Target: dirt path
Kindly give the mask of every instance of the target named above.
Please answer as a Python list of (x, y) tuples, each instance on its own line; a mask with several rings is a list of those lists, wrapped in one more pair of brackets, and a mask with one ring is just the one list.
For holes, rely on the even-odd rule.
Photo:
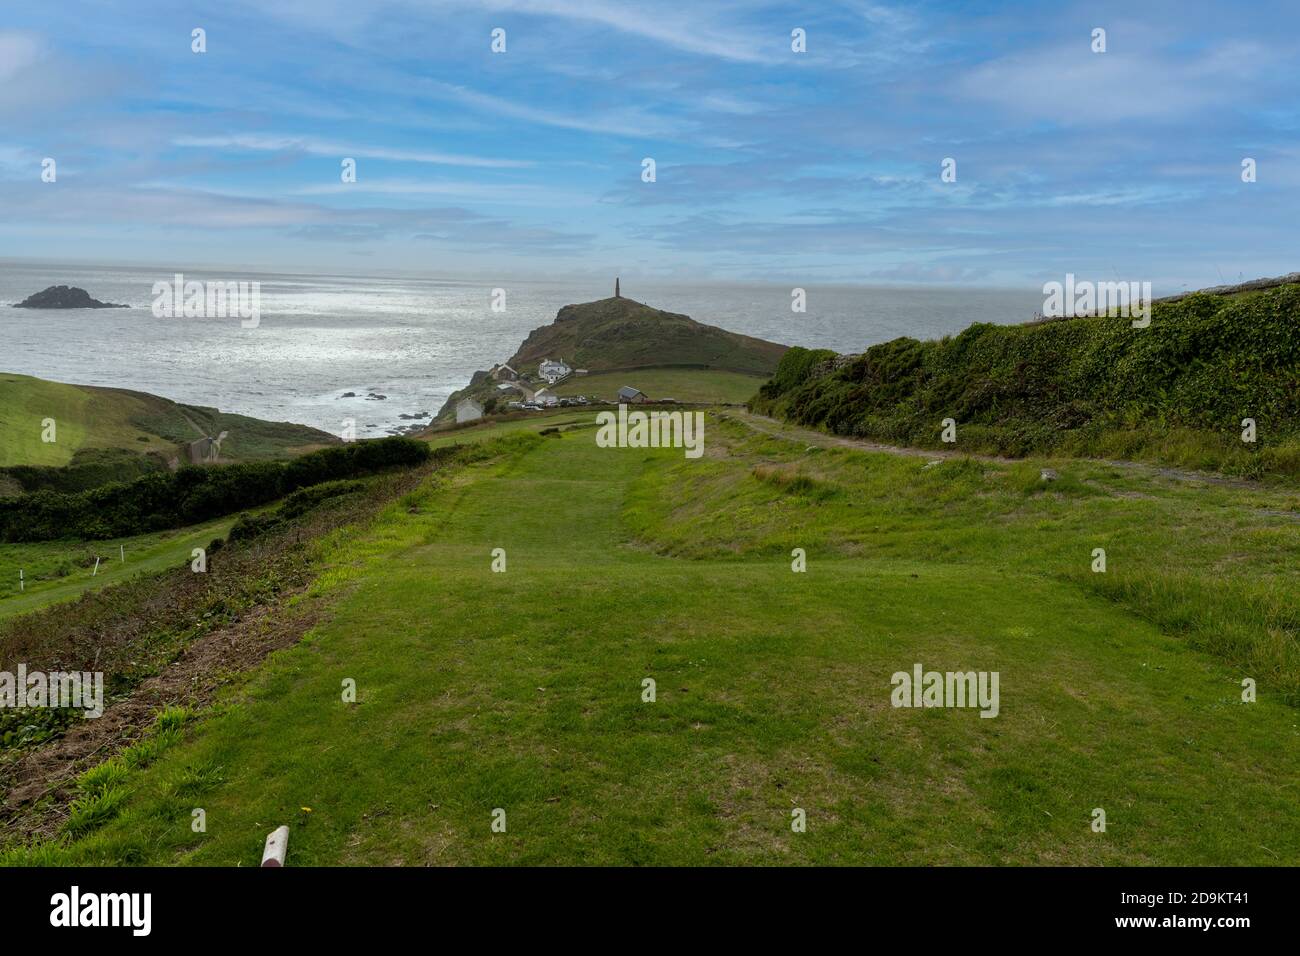
[[(1008, 464), (1023, 460), (951, 450), (941, 450), (896, 446), (829, 434), (790, 424), (744, 410), (737, 409), (718, 413), (720, 417), (744, 424), (756, 431), (768, 436), (819, 447), (844, 447), (902, 456), (941, 460), (955, 458), (966, 458)], [(1173, 480), (1255, 490), (1264, 489), (1259, 482), (1190, 470), (1162, 467), (1138, 462), (1090, 458), (1078, 460), (1127, 470), (1142, 475), (1161, 477)]]
[(182, 416), (192, 428), (195, 432), (198, 438), (202, 438), (207, 437), (207, 432), (203, 429), (181, 408), (180, 412)]

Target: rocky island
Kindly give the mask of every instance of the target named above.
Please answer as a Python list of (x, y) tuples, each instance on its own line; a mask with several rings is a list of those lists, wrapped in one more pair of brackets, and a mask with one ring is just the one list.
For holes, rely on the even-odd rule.
[(13, 304), (15, 308), (52, 309), (70, 309), (129, 308), (130, 305), (106, 303), (93, 298), (83, 289), (64, 285), (52, 286), (30, 296), (22, 302)]

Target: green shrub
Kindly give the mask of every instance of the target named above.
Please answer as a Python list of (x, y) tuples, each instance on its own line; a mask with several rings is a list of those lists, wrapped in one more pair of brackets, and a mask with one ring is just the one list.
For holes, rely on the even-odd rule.
[(44, 490), (62, 493), (76, 493), (109, 483), (130, 481), (146, 474), (165, 471), (167, 467), (165, 458), (161, 454), (132, 452), (122, 449), (79, 449), (74, 453), (70, 462), (63, 466), (43, 466), (15, 465), (0, 469), (0, 476), (13, 480), (26, 493)]
[(283, 524), (282, 518), (275, 514), (256, 515), (252, 514), (244, 514), (239, 517), (229, 531), (227, 536), (229, 541), (234, 542), (244, 541), (261, 536), (277, 528)]
[[(910, 445), (939, 447), (942, 419), (955, 418), (962, 448), (1012, 456), (1095, 449), (1127, 434), (1127, 457), (1181, 457), (1184, 464), (1218, 468), (1248, 475), (1269, 472), (1300, 473), (1300, 286), (1292, 285), (1249, 295), (1222, 297), (1200, 294), (1154, 307), (1151, 327), (1136, 330), (1125, 317), (1090, 317), (1015, 326), (974, 324), (955, 337), (921, 342), (907, 337), (871, 346), (862, 355), (831, 373), (822, 353), (792, 347), (752, 403), (753, 410), (838, 433)], [(1238, 437), (1244, 417), (1257, 421), (1258, 444), (1246, 445)]]
[(836, 354), (833, 350), (810, 350), (802, 347), (794, 346), (785, 352), (771, 380), (760, 387), (759, 395), (765, 398), (775, 398), (803, 384), (810, 376), (817, 365), (834, 358)]
[(331, 481), (301, 489), (288, 496), (279, 508), (280, 515), (285, 518), (296, 518), (314, 508), (325, 500), (362, 492), (366, 489), (366, 483), (358, 480)]
[(197, 523), (266, 504), (298, 489), (425, 462), (435, 455), (426, 443), (403, 437), (392, 437), (326, 448), (286, 462), (261, 462), (208, 466), (185, 466), (172, 473), (151, 473), (129, 482), (111, 484), (72, 494), (45, 490), (0, 500), (0, 540), (15, 542), (50, 540), (65, 537), (89, 539), (116, 538)]

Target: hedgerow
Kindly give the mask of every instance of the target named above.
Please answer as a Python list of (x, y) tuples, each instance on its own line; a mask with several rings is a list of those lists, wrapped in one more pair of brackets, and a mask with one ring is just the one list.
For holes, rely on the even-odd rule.
[(286, 462), (259, 462), (210, 466), (185, 466), (174, 472), (152, 473), (129, 482), (116, 483), (73, 494), (43, 491), (0, 500), (0, 540), (15, 542), (48, 540), (60, 538), (100, 539), (126, 536), (198, 523), (275, 500), (298, 489), (425, 462), (434, 454), (426, 443), (409, 438), (393, 437), (326, 448)]

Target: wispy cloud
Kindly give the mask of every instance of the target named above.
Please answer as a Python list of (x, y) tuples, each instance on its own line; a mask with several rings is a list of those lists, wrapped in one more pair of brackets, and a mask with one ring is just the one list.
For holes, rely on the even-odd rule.
[[(0, 254), (51, 254), (116, 237), (165, 258), (183, 241), (187, 250), (235, 249), (264, 261), (328, 262), (379, 249), (376, 260), (401, 269), (452, 261), (492, 271), (527, 269), (533, 258), (593, 271), (632, 261), (657, 274), (803, 274), (844, 280), (989, 281), (1119, 265), (1188, 282), (1279, 260), (1294, 243), (1288, 214), (1300, 201), (1300, 111), (1294, 100), (1299, 10), (1283, 0), (1261, 0), (1249, 18), (1228, 0), (1065, 1), (1056, 5), (990, 0), (976, 13), (955, 1), (834, 0), (830, 3), (567, 0), (234, 0), (204, 8), (210, 53), (192, 54), (187, 31), (159, 0), (66, 0), (58, 5), (8, 5), (0, 40)], [(40, 182), (39, 161), (58, 158), (59, 183)], [(1108, 53), (1090, 52), (1092, 26), (1108, 28)], [(339, 182), (340, 159), (358, 159), (358, 182)], [(1258, 183), (1240, 181), (1239, 161), (1258, 159)], [(508, 52), (492, 53), (494, 27), (508, 30)], [(807, 30), (807, 53), (789, 49), (794, 27)], [(957, 182), (940, 181), (940, 162), (956, 159)], [(657, 161), (656, 182), (640, 178), (645, 156)]]
[(649, 4), (604, 2), (600, 0), (483, 0), (475, 6), (501, 12), (556, 18), (610, 29), (689, 53), (743, 63), (769, 62), (788, 40), (788, 33), (776, 34), (754, 31), (741, 21), (722, 19), (725, 14), (737, 9), (725, 7), (717, 14), (709, 4), (672, 2), (667, 0)]
[(0, 30), (0, 116), (12, 122), (18, 119), (44, 118), (52, 111), (73, 107), (91, 107), (128, 87), (129, 67), (108, 66), (99, 58), (67, 56), (51, 46), (44, 38), (29, 31)]
[(363, 178), (354, 183), (332, 183), (303, 186), (293, 190), (293, 195), (308, 196), (348, 196), (366, 194), (412, 198), (433, 196), (494, 205), (567, 207), (593, 204), (596, 200), (580, 191), (563, 190), (540, 184), (506, 183), (488, 183), (465, 181), (431, 182), (401, 178), (379, 179)]
[(326, 142), (307, 137), (254, 134), (212, 136), (181, 136), (172, 141), (178, 147), (276, 152), (294, 152), (341, 158), (348, 157), (363, 157), (390, 161), (484, 168), (524, 168), (534, 165), (531, 161), (519, 159), (502, 159), (357, 144), (346, 144)]
[(599, 134), (641, 138), (674, 137), (682, 134), (681, 124), (667, 117), (659, 116), (643, 108), (633, 107), (596, 110), (579, 114), (565, 112), (542, 106), (529, 105), (462, 86), (444, 84), (439, 87), (442, 97), (454, 100), (465, 106), (533, 124)]
[(1087, 34), (1081, 31), (1074, 42), (1011, 55), (974, 66), (961, 80), (960, 91), (970, 98), (994, 104), (1013, 113), (1066, 126), (1138, 119), (1168, 123), (1207, 109), (1241, 103), (1243, 92), (1266, 74), (1276, 54), (1259, 43), (1227, 41), (1198, 52), (1173, 54), (1150, 49), (1091, 52)]
[(412, 207), (361, 206), (338, 208), (308, 201), (234, 195), (215, 191), (168, 188), (118, 190), (96, 186), (28, 191), (0, 182), (0, 203), (20, 217), (31, 217), (45, 224), (72, 224), (86, 219), (134, 227), (144, 220), (159, 236), (192, 231), (198, 223), (211, 230), (251, 231), (309, 239), (361, 241), (385, 238), (445, 242), (449, 250), (470, 246), (484, 249), (525, 248), (544, 255), (547, 241), (556, 250), (590, 245), (589, 233), (517, 224), (502, 216), (492, 216), (458, 206)]

